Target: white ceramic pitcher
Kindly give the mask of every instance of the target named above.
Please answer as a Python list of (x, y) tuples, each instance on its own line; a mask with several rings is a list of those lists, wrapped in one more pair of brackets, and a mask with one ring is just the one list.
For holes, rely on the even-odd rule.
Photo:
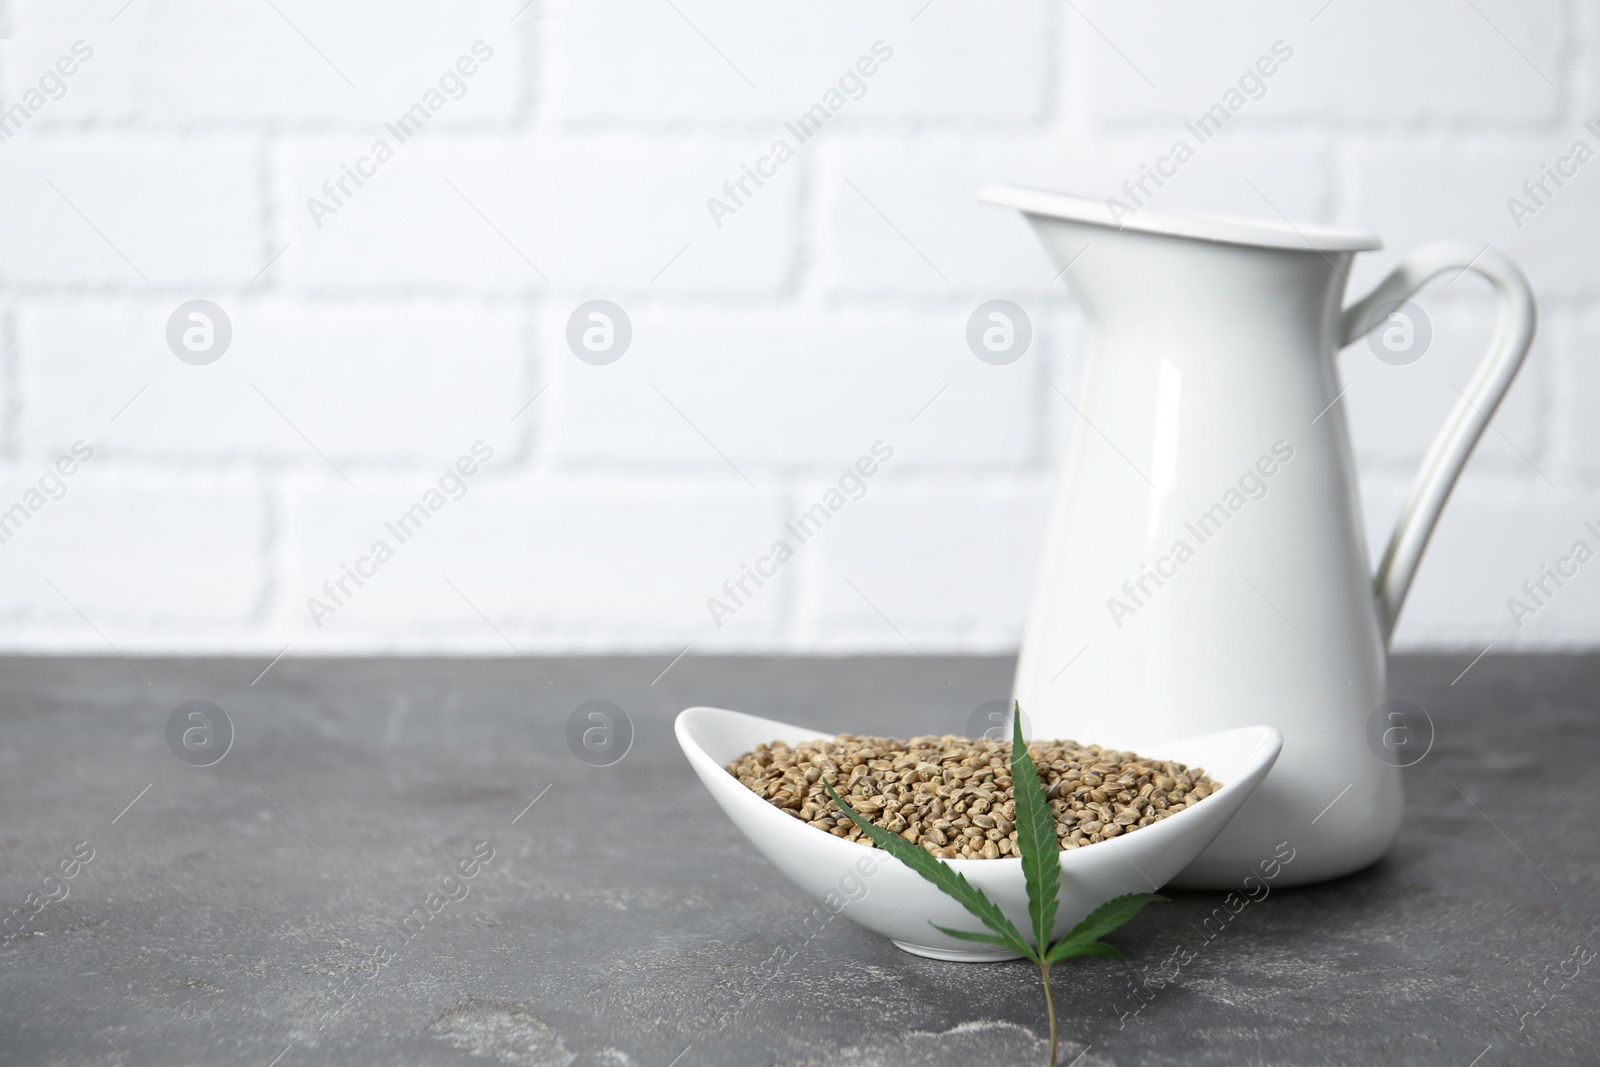
[[(1173, 884), (1192, 887), (1234, 887), (1283, 841), (1296, 850), (1288, 882), (1318, 881), (1354, 871), (1380, 858), (1397, 835), (1403, 809), (1399, 762), (1369, 742), (1369, 725), (1385, 702), (1386, 646), (1423, 551), (1453, 485), (1529, 349), (1535, 326), (1534, 301), (1522, 272), (1498, 251), (1464, 243), (1431, 244), (1414, 252), (1366, 298), (1340, 309), (1353, 254), (1382, 246), (1369, 235), (1265, 221), (1144, 211), (1118, 220), (1101, 201), (1012, 188), (989, 188), (981, 198), (1023, 211), (1096, 322), (1014, 687), (1033, 734), (1126, 746), (1248, 724), (1271, 724), (1285, 737), (1282, 754), (1268, 778), (1226, 830)], [(1490, 350), (1428, 452), (1375, 575), (1369, 561), (1335, 354), (1377, 327), (1405, 329), (1391, 310), (1441, 272), (1471, 270), (1490, 280), (1500, 313)]]

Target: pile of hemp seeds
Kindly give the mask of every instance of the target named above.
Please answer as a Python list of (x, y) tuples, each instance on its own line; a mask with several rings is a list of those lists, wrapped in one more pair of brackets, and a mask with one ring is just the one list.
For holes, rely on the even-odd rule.
[[(944, 859), (994, 859), (1018, 855), (1009, 742), (946, 736), (925, 736), (904, 740), (841, 734), (834, 738), (791, 745), (781, 741), (762, 745), (727, 764), (726, 769), (752, 791), (795, 818), (834, 835), (876, 848), (827, 794), (821, 783), (825, 777), (861, 817)], [(1075, 849), (1139, 830), (1205, 799), (1221, 787), (1200, 769), (1072, 741), (1032, 741), (1027, 747), (1046, 789), (1061, 850)]]

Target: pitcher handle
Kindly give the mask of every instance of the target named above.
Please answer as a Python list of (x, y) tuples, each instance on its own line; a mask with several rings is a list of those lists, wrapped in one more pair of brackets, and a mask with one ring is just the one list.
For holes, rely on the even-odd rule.
[(1472, 271), (1486, 278), (1495, 289), (1498, 314), (1492, 341), (1463, 396), (1431, 444), (1373, 579), (1383, 641), (1388, 644), (1418, 565), (1440, 515), (1465, 464), (1516, 375), (1532, 343), (1537, 320), (1534, 299), (1526, 277), (1512, 261), (1494, 249), (1461, 242), (1439, 242), (1412, 251), (1371, 293), (1342, 312), (1342, 344), (1352, 344), (1388, 319), (1374, 314), (1387, 302), (1407, 300), (1435, 276), (1447, 270)]

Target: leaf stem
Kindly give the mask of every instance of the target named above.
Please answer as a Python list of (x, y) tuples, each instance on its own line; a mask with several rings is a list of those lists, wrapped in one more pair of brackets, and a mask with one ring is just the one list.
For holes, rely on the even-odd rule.
[(1041, 954), (1040, 966), (1047, 1009), (1050, 1052), (1049, 1067), (1057, 1067), (1057, 1027), (1049, 976), (1050, 965)]

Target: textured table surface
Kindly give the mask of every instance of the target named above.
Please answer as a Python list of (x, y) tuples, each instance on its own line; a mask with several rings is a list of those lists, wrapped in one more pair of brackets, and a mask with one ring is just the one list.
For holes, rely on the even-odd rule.
[[(1043, 1063), (1043, 1015), (1036, 971), (1025, 964), (960, 965), (915, 958), (840, 918), (810, 933), (798, 923), (812, 908), (742, 839), (701, 790), (670, 734), (674, 713), (707, 702), (835, 730), (961, 733), (973, 708), (1007, 692), (1009, 660), (901, 659), (701, 659), (688, 656), (656, 680), (666, 659), (282, 661), (252, 686), (261, 661), (0, 660), (0, 911), (13, 917), (0, 953), (0, 1064), (270, 1064), (791, 1065)], [(1194, 930), (1221, 895), (1181, 892), (1114, 936), (1130, 962), (1095, 959), (1057, 968), (1065, 1064), (1559, 1064), (1600, 1062), (1600, 821), (1594, 816), (1600, 744), (1600, 658), (1485, 658), (1452, 685), (1469, 657), (1400, 658), (1390, 689), (1428, 708), (1438, 732), (1432, 752), (1406, 773), (1408, 817), (1399, 845), (1375, 867), (1330, 885), (1272, 891), (1206, 942)], [(168, 748), (168, 717), (188, 700), (215, 701), (235, 728), (231, 750), (213, 767), (188, 766)], [(572, 711), (595, 698), (623, 707), (633, 724), (633, 747), (612, 767), (582, 763), (565, 740)], [(1176, 978), (1139, 998), (1131, 986), (1185, 944), (1198, 949)], [(780, 946), (798, 954), (770, 980), (762, 966)]]

